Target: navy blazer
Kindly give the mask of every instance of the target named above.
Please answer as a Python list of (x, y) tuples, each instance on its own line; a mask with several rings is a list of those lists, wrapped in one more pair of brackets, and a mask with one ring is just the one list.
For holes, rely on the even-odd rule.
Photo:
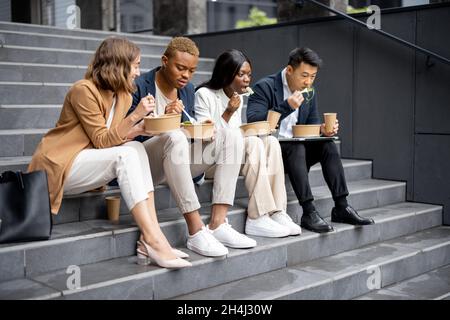
[[(129, 115), (137, 106), (140, 103), (141, 99), (149, 94), (155, 96), (156, 92), (155, 80), (156, 72), (162, 67), (158, 67), (148, 72), (143, 74), (136, 79), (135, 82), (137, 89), (133, 96), (133, 100), (132, 105), (128, 112)], [(181, 89), (179, 89), (177, 94), (179, 99), (182, 100), (184, 106), (186, 111), (189, 115), (195, 119), (194, 109), (195, 93), (194, 87), (190, 82), (186, 86)], [(143, 142), (150, 137), (140, 136), (135, 138), (135, 140)], [(183, 112), (181, 120), (183, 122), (189, 120)]]
[[(253, 88), (254, 93), (249, 97), (247, 107), (247, 122), (265, 121), (267, 118), (268, 110), (273, 110), (281, 113), (279, 122), (295, 111), (284, 98), (281, 71), (276, 74), (263, 78), (256, 83)], [(299, 109), (299, 114), (297, 124), (320, 124), (321, 122), (317, 105), (317, 91), (316, 89), (313, 97), (308, 103), (305, 99)]]

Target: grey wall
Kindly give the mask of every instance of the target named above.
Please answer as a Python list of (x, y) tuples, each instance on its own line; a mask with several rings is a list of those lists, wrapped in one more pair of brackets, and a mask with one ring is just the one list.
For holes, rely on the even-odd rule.
[[(318, 20), (243, 30), (191, 36), (199, 46), (202, 56), (214, 58), (227, 48), (236, 48), (245, 52), (252, 59), (254, 81), (268, 74), (276, 72), (286, 64), (289, 51), (296, 46), (308, 46), (318, 52), (325, 62), (316, 81), (320, 112), (338, 112), (341, 126), (342, 153), (344, 157), (374, 160), (374, 178), (407, 181), (407, 200), (440, 204), (444, 205), (444, 222), (450, 225), (450, 66), (432, 59), (430, 68), (424, 55), (358, 26), (338, 18), (324, 18)], [(406, 40), (412, 42), (450, 58), (450, 43), (447, 38), (450, 27), (450, 4), (431, 7), (410, 8), (383, 12), (381, 20), (382, 29)], [(368, 17), (361, 16), (362, 21)]]
[(0, 21), (11, 21), (11, 0), (0, 0)]
[[(416, 65), (415, 126), (415, 155), (414, 178), (414, 200), (445, 204), (445, 212), (444, 219), (446, 224), (450, 224), (450, 65), (445, 65), (439, 62), (432, 61), (433, 66), (427, 68), (426, 59), (423, 55), (417, 55)], [(450, 29), (450, 8), (439, 10), (425, 10), (417, 13), (418, 26), (417, 31), (417, 44), (439, 53), (445, 57), (450, 58), (450, 43), (448, 33)]]

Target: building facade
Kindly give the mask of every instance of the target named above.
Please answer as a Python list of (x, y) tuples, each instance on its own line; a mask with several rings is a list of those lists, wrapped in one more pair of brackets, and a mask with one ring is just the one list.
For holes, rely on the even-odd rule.
[[(234, 29), (238, 20), (246, 20), (251, 8), (256, 7), (266, 13), (267, 17), (276, 18), (281, 22), (306, 17), (325, 15), (330, 14), (319, 8), (315, 8), (310, 4), (299, 10), (295, 0), (57, 0), (0, 0), (0, 21), (16, 22), (49, 25), (64, 28), (71, 28), (75, 27), (98, 30), (172, 35), (211, 32)], [(355, 8), (362, 8), (372, 4), (384, 8), (419, 5), (449, 1), (447, 0), (323, 0), (321, 1), (342, 11), (348, 4)]]

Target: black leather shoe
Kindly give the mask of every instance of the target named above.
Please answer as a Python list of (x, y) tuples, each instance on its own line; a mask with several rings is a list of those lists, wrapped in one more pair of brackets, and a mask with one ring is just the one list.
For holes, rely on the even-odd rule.
[(310, 213), (303, 214), (301, 220), (301, 227), (309, 230), (314, 232), (321, 233), (330, 232), (334, 230), (332, 226), (330, 225), (325, 221), (324, 221), (317, 211), (314, 211)]
[(334, 207), (332, 210), (331, 217), (331, 221), (333, 222), (344, 223), (355, 225), (370, 225), (375, 223), (373, 219), (369, 218), (364, 218), (358, 215), (358, 214), (355, 209), (350, 206), (345, 207), (347, 208), (338, 208)]

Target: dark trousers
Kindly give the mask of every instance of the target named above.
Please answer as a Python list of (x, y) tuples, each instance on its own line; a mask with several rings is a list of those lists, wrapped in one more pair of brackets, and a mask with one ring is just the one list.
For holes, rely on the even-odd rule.
[(307, 201), (314, 199), (311, 190), (308, 177), (309, 169), (315, 164), (319, 162), (321, 163), (323, 175), (334, 199), (348, 195), (343, 166), (335, 143), (331, 141), (312, 141), (310, 142), (281, 142), (281, 147), (285, 171), (288, 175), (296, 195), (301, 204)]

